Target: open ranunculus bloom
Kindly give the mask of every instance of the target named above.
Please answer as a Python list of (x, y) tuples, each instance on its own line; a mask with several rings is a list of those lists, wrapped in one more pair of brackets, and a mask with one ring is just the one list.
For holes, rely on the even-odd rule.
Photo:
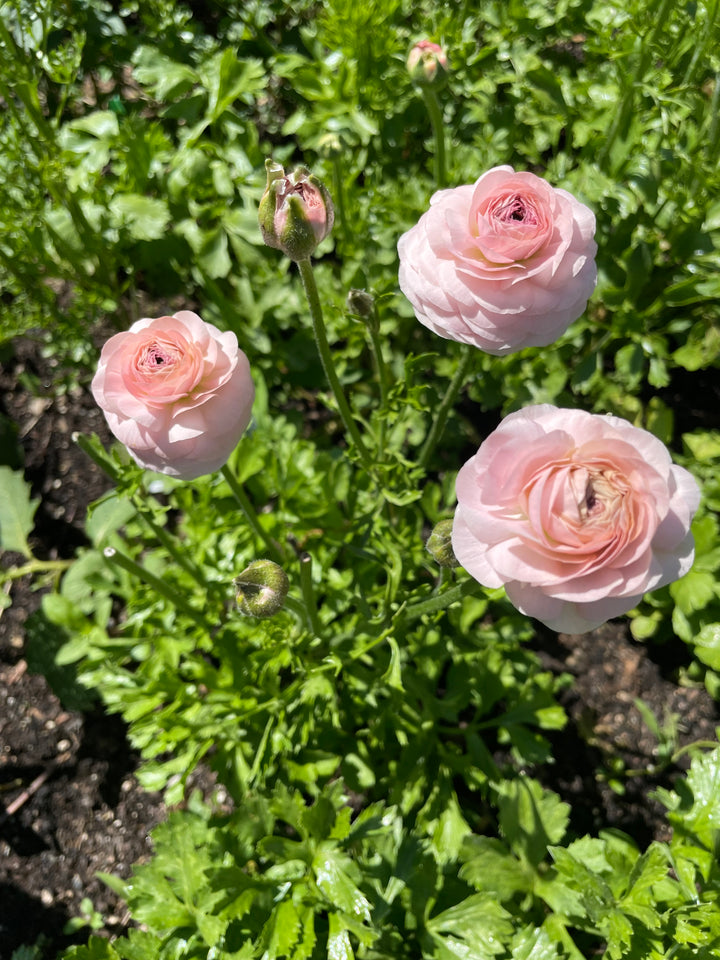
[(104, 346), (92, 385), (95, 400), (103, 410), (111, 430), (141, 466), (184, 479), (191, 479), (217, 470), (225, 463), (249, 423), (254, 393), (247, 356), (239, 349), (235, 333), (221, 331), (191, 311), (181, 311), (172, 316), (139, 320), (126, 332), (111, 337)]
[(697, 482), (685, 469), (673, 464), (664, 445), (653, 435), (619, 418), (538, 404), (508, 416), (460, 470), (456, 486), (458, 505), (453, 526), (453, 547), (457, 560), (480, 583), (491, 588), (504, 585), (510, 601), (522, 612), (561, 632), (586, 632), (635, 606), (645, 593), (680, 578), (691, 568), (695, 550), (689, 527), (700, 498)]
[(504, 355), (526, 347), (548, 345), (560, 336), (583, 312), (596, 283), (594, 214), (565, 190), (555, 188), (530, 172), (515, 172), (507, 165), (489, 170), (474, 183), (434, 193), (429, 210), (399, 239), (399, 283), (421, 322), (442, 337), (470, 344), (494, 355)]

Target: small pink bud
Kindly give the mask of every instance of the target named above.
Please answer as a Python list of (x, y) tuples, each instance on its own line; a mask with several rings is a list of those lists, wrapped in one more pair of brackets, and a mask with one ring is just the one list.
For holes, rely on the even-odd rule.
[(308, 259), (323, 239), (330, 233), (334, 220), (334, 211), (329, 193), (324, 185), (304, 167), (299, 167), (287, 176), (282, 166), (269, 159), (265, 163), (267, 174), (267, 186), (259, 205), (259, 225), (266, 245), (279, 249), (291, 259), (296, 261)]
[(420, 83), (433, 83), (439, 74), (445, 74), (449, 67), (447, 55), (441, 46), (429, 40), (422, 40), (415, 44), (411, 50), (407, 60), (407, 69), (413, 81)]

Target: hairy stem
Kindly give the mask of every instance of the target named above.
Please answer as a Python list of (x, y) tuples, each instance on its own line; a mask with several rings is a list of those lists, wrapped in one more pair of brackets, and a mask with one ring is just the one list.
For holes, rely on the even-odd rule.
[(421, 467), (426, 468), (432, 454), (445, 426), (450, 411), (464, 383), (473, 358), (471, 349), (466, 347), (444, 397), (440, 407), (419, 455), (418, 462)]
[(446, 170), (445, 131), (439, 102), (435, 90), (424, 84), (421, 89), (433, 130), (435, 148), (434, 157), (434, 166), (436, 185), (438, 189), (442, 189), (447, 185)]
[(248, 523), (258, 539), (265, 544), (271, 559), (280, 564), (285, 560), (278, 545), (263, 528), (260, 524), (253, 506), (242, 486), (238, 481), (226, 463), (221, 469), (222, 474), (228, 484)]
[(310, 259), (298, 261), (299, 268), (312, 318), (316, 343), (325, 374), (334, 396), (345, 428), (356, 448), (364, 468), (370, 472), (372, 468), (372, 461), (353, 416), (335, 368), (327, 336), (322, 309)]

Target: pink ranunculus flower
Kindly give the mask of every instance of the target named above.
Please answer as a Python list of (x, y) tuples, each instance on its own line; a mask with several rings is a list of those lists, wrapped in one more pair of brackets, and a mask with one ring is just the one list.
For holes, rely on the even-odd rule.
[(224, 465), (250, 421), (254, 390), (247, 356), (239, 349), (235, 333), (221, 331), (191, 311), (181, 311), (171, 316), (139, 320), (127, 331), (111, 337), (104, 346), (92, 385), (94, 398), (102, 409), (112, 432), (126, 447), (137, 463), (143, 467), (187, 480), (215, 471)]
[(504, 585), (509, 599), (520, 611), (561, 632), (583, 633), (633, 608), (647, 592), (678, 579), (690, 569), (695, 552), (690, 526), (700, 495), (696, 481), (686, 470), (673, 464), (665, 446), (651, 434), (619, 418), (537, 404), (506, 417), (459, 472), (456, 487), (458, 501), (453, 528), (453, 547), (457, 560), (480, 584), (495, 588)]
[(507, 165), (490, 169), (473, 184), (440, 191), (432, 196), (430, 209), (399, 239), (399, 284), (421, 322), (442, 337), (472, 345), (499, 357), (532, 346), (544, 346), (556, 340), (583, 312), (596, 283), (595, 215), (567, 191), (552, 186), (530, 172), (515, 172)]

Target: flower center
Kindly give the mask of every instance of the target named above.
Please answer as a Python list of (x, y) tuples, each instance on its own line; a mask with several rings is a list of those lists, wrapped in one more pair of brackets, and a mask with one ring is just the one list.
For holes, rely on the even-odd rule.
[(528, 204), (522, 196), (516, 194), (504, 199), (502, 204), (493, 210), (493, 214), (494, 218), (502, 223), (506, 223), (510, 221), (521, 222), (536, 225), (538, 222), (537, 214), (531, 204)]
[(627, 485), (621, 474), (614, 470), (588, 471), (584, 490), (581, 494), (578, 504), (578, 508), (581, 524), (593, 524), (601, 522), (606, 522), (614, 517), (620, 509), (627, 490)]
[(137, 359), (137, 367), (140, 372), (152, 374), (172, 367), (182, 359), (182, 352), (178, 349), (157, 341), (152, 341), (144, 346)]

